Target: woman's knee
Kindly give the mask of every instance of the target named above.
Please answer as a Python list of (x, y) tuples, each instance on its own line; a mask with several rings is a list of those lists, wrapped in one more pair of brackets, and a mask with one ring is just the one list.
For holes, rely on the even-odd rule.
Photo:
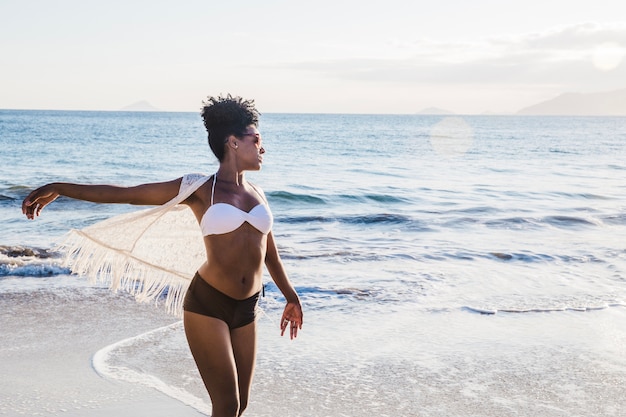
[(235, 397), (236, 398), (223, 398), (218, 401), (212, 401), (212, 417), (236, 417), (240, 416), (243, 411), (240, 407), (239, 399)]

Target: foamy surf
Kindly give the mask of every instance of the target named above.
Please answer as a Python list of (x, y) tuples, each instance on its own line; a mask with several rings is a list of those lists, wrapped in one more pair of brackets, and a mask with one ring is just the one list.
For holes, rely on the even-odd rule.
[(622, 302), (615, 302), (600, 305), (578, 306), (548, 307), (521, 308), (511, 307), (494, 308), (470, 306), (463, 306), (462, 310), (480, 314), (493, 315), (500, 313), (549, 313), (569, 311), (580, 312), (588, 312), (602, 310), (619, 307), (626, 307), (626, 303)]
[(0, 277), (9, 276), (34, 277), (51, 276), (69, 274), (69, 269), (61, 265), (60, 260), (60, 254), (52, 250), (40, 248), (16, 245), (0, 245)]
[(92, 358), (92, 364), (95, 371), (101, 376), (105, 378), (120, 380), (134, 384), (138, 384), (155, 389), (170, 397), (180, 401), (185, 404), (203, 413), (210, 415), (211, 408), (201, 399), (183, 389), (170, 385), (153, 375), (123, 366), (113, 364), (112, 357), (115, 351), (123, 348), (127, 348), (140, 342), (153, 338), (160, 339), (159, 335), (174, 330), (179, 330), (182, 326), (182, 320), (136, 336), (125, 339), (105, 347), (96, 352)]

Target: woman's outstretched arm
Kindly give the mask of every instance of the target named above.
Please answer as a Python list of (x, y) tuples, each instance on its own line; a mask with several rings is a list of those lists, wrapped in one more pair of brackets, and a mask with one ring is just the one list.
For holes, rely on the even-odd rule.
[(22, 212), (30, 219), (40, 215), (41, 210), (60, 196), (64, 196), (75, 199), (99, 203), (120, 203), (138, 205), (160, 205), (172, 199), (178, 194), (182, 178), (166, 182), (145, 184), (129, 187), (125, 187), (109, 185), (88, 185), (69, 183), (51, 183), (38, 188), (31, 192), (24, 200), (22, 204)]

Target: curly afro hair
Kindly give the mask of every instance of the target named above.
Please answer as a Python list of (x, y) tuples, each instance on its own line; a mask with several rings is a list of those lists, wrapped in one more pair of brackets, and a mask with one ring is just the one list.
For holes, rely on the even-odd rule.
[(241, 136), (249, 125), (253, 125), (258, 126), (258, 122), (260, 114), (256, 109), (254, 104), (254, 100), (245, 100), (238, 96), (234, 97), (229, 94), (226, 96), (220, 96), (216, 97), (210, 96), (203, 102), (203, 106), (201, 114), (208, 134), (208, 142), (214, 154), (220, 162), (223, 160), (225, 151), (225, 143), (230, 135)]

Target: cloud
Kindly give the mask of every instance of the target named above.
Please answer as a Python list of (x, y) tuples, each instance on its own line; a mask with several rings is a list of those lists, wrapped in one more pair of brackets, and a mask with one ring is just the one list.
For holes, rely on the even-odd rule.
[[(626, 65), (623, 61), (626, 54), (626, 24), (616, 25), (603, 25), (595, 23), (584, 23), (550, 29), (541, 33), (531, 33), (512, 36), (501, 36), (473, 41), (449, 42), (439, 42), (426, 39), (404, 42), (403, 47), (411, 51), (410, 55), (401, 59), (365, 58), (352, 58), (302, 62), (286, 64), (289, 68), (321, 73), (325, 76), (345, 80), (398, 83), (459, 84), (491, 84), (548, 85), (566, 88), (596, 89), (601, 88), (622, 88), (626, 83)], [(599, 51), (609, 51), (604, 61), (613, 65), (600, 68), (597, 64)]]
[(521, 43), (532, 49), (551, 50), (587, 50), (596, 46), (596, 45), (608, 42), (615, 42), (626, 46), (626, 24), (601, 25), (596, 23), (584, 23), (580, 24), (556, 28), (543, 33), (531, 34), (524, 36), (520, 39)]

